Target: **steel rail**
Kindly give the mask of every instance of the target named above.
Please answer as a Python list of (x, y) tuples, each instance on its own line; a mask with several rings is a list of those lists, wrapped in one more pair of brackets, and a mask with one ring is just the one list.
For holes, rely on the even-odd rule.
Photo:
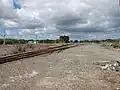
[(0, 64), (13, 61), (22, 59), (27, 58), (28, 58), (40, 55), (54, 52), (54, 51), (58, 51), (66, 49), (77, 46), (78, 45), (70, 44), (66, 44), (64, 45), (53, 47), (51, 47), (46, 49), (33, 51), (25, 52), (11, 55), (0, 57)]

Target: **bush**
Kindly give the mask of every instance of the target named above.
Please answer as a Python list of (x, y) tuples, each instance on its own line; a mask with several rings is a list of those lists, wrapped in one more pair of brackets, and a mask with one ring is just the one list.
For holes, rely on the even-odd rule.
[(24, 47), (29, 48), (31, 48), (33, 50), (35, 48), (32, 44), (28, 44)]
[(27, 51), (26, 50), (26, 48), (22, 45), (15, 45), (16, 53), (23, 52)]

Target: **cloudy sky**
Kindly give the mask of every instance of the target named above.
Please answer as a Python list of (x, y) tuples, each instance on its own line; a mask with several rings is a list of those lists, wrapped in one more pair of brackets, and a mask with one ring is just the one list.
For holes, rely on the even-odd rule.
[(39, 39), (47, 38), (52, 39), (58, 38), (58, 36), (63, 35), (68, 35), (73, 39), (96, 39), (115, 38), (120, 38), (120, 7), (118, 3), (118, 0), (18, 0), (21, 5), (22, 9), (14, 9), (12, 0), (0, 0), (0, 29), (1, 33), (3, 32), (1, 28), (5, 28), (7, 36), (9, 37), (18, 38), (31, 39), (36, 37)]

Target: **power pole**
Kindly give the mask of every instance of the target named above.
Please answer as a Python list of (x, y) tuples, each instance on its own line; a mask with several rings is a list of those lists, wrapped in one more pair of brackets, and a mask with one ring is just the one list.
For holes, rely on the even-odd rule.
[(3, 45), (5, 45), (6, 39), (6, 35), (4, 33), (4, 38)]
[(37, 43), (37, 34), (36, 36), (36, 45)]
[(44, 43), (44, 38), (43, 40), (43, 45)]

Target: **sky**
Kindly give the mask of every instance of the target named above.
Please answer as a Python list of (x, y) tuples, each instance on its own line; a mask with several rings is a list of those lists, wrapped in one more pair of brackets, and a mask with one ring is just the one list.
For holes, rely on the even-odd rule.
[[(80, 40), (87, 39), (95, 39), (120, 38), (120, 7), (118, 1), (119, 0), (19, 0), (19, 4), (20, 4), (22, 8), (20, 9), (14, 9), (12, 0), (0, 0), (0, 27), (4, 27), (6, 31), (6, 35), (7, 37), (18, 38), (31, 39), (35, 39), (37, 36), (37, 39), (47, 39), (45, 38), (51, 39), (55, 39), (59, 37), (61, 35), (69, 35), (71, 39), (76, 39)], [(0, 28), (0, 31), (3, 32), (3, 29)]]

